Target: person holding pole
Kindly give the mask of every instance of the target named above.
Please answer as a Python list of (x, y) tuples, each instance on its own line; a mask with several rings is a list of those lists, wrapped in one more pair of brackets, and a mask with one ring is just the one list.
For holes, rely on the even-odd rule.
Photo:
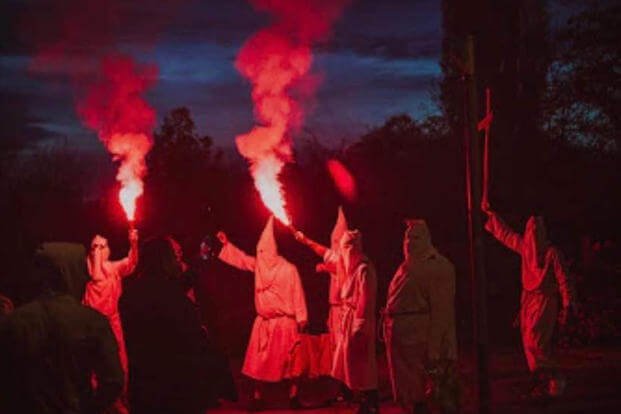
[(569, 310), (574, 308), (574, 294), (559, 250), (551, 245), (547, 237), (545, 224), (542, 217), (538, 216), (529, 217), (523, 234), (515, 233), (488, 204), (484, 201), (481, 208), (489, 218), (484, 228), (501, 243), (521, 256), (521, 279), (522, 289), (519, 319), (523, 348), (529, 370), (533, 377), (532, 397), (550, 396), (555, 397), (562, 395), (566, 384), (565, 377), (559, 372), (558, 365), (553, 354), (553, 335), (558, 321), (561, 326), (565, 325)]

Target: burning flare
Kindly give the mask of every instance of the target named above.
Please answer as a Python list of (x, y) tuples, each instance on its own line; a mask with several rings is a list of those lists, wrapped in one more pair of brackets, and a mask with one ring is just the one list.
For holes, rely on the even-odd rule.
[(129, 57), (116, 56), (104, 59), (101, 68), (101, 79), (90, 87), (88, 95), (79, 105), (78, 110), (85, 124), (98, 132), (99, 137), (115, 160), (120, 163), (116, 178), (120, 183), (119, 200), (129, 222), (135, 221), (136, 202), (143, 192), (143, 179), (146, 173), (145, 157), (152, 146), (151, 132), (155, 121), (155, 111), (149, 106), (141, 95), (155, 81), (156, 69), (150, 66), (140, 67)]
[(287, 225), (291, 224), (286, 208), (285, 198), (279, 176), (285, 163), (293, 160), (291, 133), (296, 131), (301, 126), (304, 116), (300, 103), (289, 94), (294, 88), (297, 96), (310, 95), (314, 91), (301, 88), (305, 81), (312, 86), (307, 75), (312, 65), (311, 44), (328, 36), (331, 25), (341, 13), (348, 0), (325, 1), (321, 0), (255, 0), (251, 2), (257, 10), (270, 12), (276, 19), (274, 24), (258, 32), (247, 40), (237, 56), (235, 66), (252, 84), (252, 97), (255, 107), (255, 116), (262, 125), (253, 127), (252, 131), (235, 137), (239, 152), (249, 161), (254, 182), (263, 202), (280, 221)]
[(121, 160), (121, 162), (116, 178), (121, 184), (119, 192), (119, 200), (128, 220), (132, 223), (135, 219), (136, 201), (143, 193), (143, 183), (142, 179), (146, 173), (145, 156), (151, 146), (151, 142), (148, 136), (144, 134), (115, 134), (110, 140), (109, 151), (114, 155), (115, 159)]
[(269, 157), (262, 159), (254, 165), (252, 169), (256, 187), (260, 195), (263, 202), (272, 213), (283, 223), (289, 226), (291, 222), (285, 208), (285, 202), (281, 183), (277, 180), (283, 165), (282, 161)]

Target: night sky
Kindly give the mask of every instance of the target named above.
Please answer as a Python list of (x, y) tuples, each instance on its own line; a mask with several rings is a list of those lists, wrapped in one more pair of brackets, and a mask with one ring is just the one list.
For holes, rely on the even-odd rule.
[[(70, 66), (72, 70), (88, 72), (92, 68), (78, 56), (90, 56), (113, 43), (116, 51), (128, 53), (142, 63), (155, 63), (159, 68), (159, 79), (146, 97), (157, 111), (159, 124), (166, 113), (177, 106), (189, 106), (201, 134), (209, 134), (219, 146), (232, 146), (235, 135), (248, 131), (253, 124), (250, 84), (234, 69), (235, 56), (246, 39), (269, 23), (269, 16), (257, 12), (245, 0), (199, 1), (165, 0), (161, 2), (117, 0), (118, 8), (111, 19), (94, 17), (98, 25), (105, 27), (110, 20), (109, 37), (103, 44), (86, 38), (79, 46), (79, 52)], [(323, 78), (313, 103), (308, 101), (305, 128), (327, 144), (354, 139), (370, 127), (382, 124), (388, 116), (405, 112), (419, 119), (438, 110), (432, 98), (434, 83), (440, 76), (439, 60), (441, 49), (441, 2), (436, 0), (394, 0), (388, 1), (358, 0), (352, 2), (335, 25), (331, 39), (315, 48), (313, 72)], [(75, 90), (66, 69), (59, 70), (52, 67), (33, 67), (32, 60), (42, 39), (51, 41), (59, 12), (55, 8), (59, 1), (41, 0), (18, 1), (4, 0), (2, 45), (0, 57), (0, 88), (3, 96), (2, 117), (9, 120), (3, 136), (12, 131), (23, 141), (52, 142), (60, 137), (66, 138), (70, 145), (86, 150), (103, 149), (95, 133), (82, 126), (75, 111)]]

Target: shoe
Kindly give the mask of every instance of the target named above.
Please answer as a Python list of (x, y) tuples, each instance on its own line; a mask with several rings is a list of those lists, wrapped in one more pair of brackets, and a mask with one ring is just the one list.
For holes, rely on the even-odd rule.
[(248, 411), (252, 412), (256, 412), (261, 411), (265, 409), (265, 402), (263, 399), (259, 398), (251, 398), (248, 404)]
[(293, 410), (295, 410), (302, 409), (303, 407), (297, 395), (295, 396), (290, 398), (289, 401), (289, 408)]

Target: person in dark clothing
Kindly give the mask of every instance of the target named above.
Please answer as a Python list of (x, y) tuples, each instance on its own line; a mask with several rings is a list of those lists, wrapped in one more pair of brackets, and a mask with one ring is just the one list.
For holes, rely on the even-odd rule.
[[(32, 301), (18, 308), (0, 324), (0, 365), (4, 373), (0, 376), (0, 413), (99, 413), (107, 409), (122, 392), (123, 378), (116, 342), (106, 318), (96, 311), (81, 304), (77, 298), (79, 286), (73, 282), (87, 280), (85, 254), (83, 246), (64, 243), (45, 243), (36, 252), (29, 278)], [(91, 381), (93, 373), (98, 379), (95, 387)]]
[(225, 266), (217, 257), (222, 245), (215, 237), (207, 236), (201, 241), (199, 253), (195, 259), (191, 261), (184, 279), (186, 287), (190, 281), (196, 298), (201, 321), (205, 329), (210, 350), (213, 360), (214, 373), (213, 390), (215, 399), (222, 399), (230, 401), (237, 401), (238, 395), (226, 354), (226, 342), (224, 338), (225, 327), (228, 322), (224, 316), (226, 312), (225, 299), (222, 294), (220, 277)]
[(203, 413), (213, 399), (212, 374), (212, 357), (194, 305), (186, 295), (180, 280), (182, 272), (181, 258), (170, 238), (159, 238), (148, 241), (141, 250), (137, 274), (133, 280), (129, 280), (119, 303), (122, 322), (124, 327), (129, 363), (129, 401), (132, 414), (160, 412), (181, 413)]
[(217, 342), (219, 347), (225, 349), (221, 342), (223, 326), (226, 322), (222, 320), (222, 301), (223, 301), (221, 289), (218, 285), (220, 281), (218, 276), (222, 273), (222, 269), (225, 265), (217, 259), (217, 255), (221, 247), (218, 242), (209, 236), (207, 236), (201, 241), (199, 253), (190, 263), (188, 272), (191, 276), (186, 278), (191, 280), (196, 293), (196, 297), (199, 308), (201, 320), (212, 338)]

